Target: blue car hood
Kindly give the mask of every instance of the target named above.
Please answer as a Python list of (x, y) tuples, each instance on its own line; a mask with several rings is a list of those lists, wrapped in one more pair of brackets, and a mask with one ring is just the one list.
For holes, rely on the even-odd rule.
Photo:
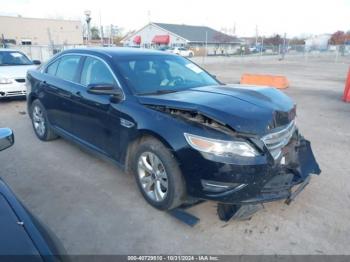
[(291, 120), (295, 118), (295, 105), (291, 99), (283, 93), (273, 88), (267, 87), (262, 87), (238, 85), (220, 85), (216, 86), (209, 86), (193, 88), (182, 91), (160, 95), (144, 96), (139, 96), (140, 103), (147, 105), (152, 105), (163, 106), (171, 108), (193, 111), (200, 113), (232, 128), (237, 132), (258, 135), (262, 135), (268, 133), (271, 129), (288, 124)]

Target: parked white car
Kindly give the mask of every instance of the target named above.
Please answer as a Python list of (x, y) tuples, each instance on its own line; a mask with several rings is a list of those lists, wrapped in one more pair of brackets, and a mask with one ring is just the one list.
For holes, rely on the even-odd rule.
[(23, 53), (17, 50), (9, 49), (0, 49), (0, 99), (6, 97), (26, 96), (26, 87), (25, 83), (27, 70), (35, 68), (41, 63), (37, 60), (31, 60)]
[(170, 51), (173, 52), (171, 53), (177, 54), (184, 57), (193, 57), (194, 55), (193, 51), (190, 50), (182, 47), (176, 47)]

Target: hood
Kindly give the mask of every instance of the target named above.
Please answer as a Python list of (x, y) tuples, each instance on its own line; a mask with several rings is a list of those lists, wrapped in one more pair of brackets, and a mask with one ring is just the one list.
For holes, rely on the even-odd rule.
[(14, 78), (25, 78), (28, 70), (37, 68), (37, 65), (17, 65), (15, 66), (0, 66), (0, 75), (1, 77)]
[(267, 133), (272, 129), (288, 124), (291, 120), (295, 118), (295, 105), (290, 98), (278, 90), (268, 87), (237, 85), (221, 85), (217, 86), (210, 86), (193, 88), (183, 91), (161, 95), (145, 96), (138, 96), (140, 103), (147, 105), (152, 105), (163, 106), (176, 109), (195, 111), (213, 119), (232, 128), (237, 132), (258, 135), (263, 135)]

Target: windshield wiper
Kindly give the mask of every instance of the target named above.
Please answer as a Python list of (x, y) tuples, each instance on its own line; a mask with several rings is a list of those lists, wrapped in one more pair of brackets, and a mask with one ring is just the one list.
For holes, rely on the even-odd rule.
[(163, 90), (158, 90), (154, 92), (146, 93), (138, 94), (141, 95), (145, 95), (143, 96), (150, 95), (159, 95), (173, 93), (178, 92), (178, 90), (170, 89), (167, 89)]

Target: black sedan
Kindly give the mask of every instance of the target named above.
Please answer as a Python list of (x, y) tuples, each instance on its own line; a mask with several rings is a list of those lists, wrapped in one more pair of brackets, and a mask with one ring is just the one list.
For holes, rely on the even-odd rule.
[(296, 124), (296, 107), (292, 100), (281, 92), (273, 88), (223, 84), (210, 74), (189, 60), (182, 57), (157, 51), (123, 48), (91, 48), (64, 51), (54, 57), (39, 69), (29, 71), (27, 75), (27, 97), (29, 114), (37, 137), (44, 141), (64, 137), (113, 161), (135, 176), (139, 188), (145, 199), (157, 209), (168, 210), (179, 206), (190, 199), (204, 199), (241, 206), (288, 198), (292, 198), (292, 188), (298, 184), (307, 185), (311, 173), (319, 174), (320, 170), (314, 158), (309, 142), (299, 134)]

